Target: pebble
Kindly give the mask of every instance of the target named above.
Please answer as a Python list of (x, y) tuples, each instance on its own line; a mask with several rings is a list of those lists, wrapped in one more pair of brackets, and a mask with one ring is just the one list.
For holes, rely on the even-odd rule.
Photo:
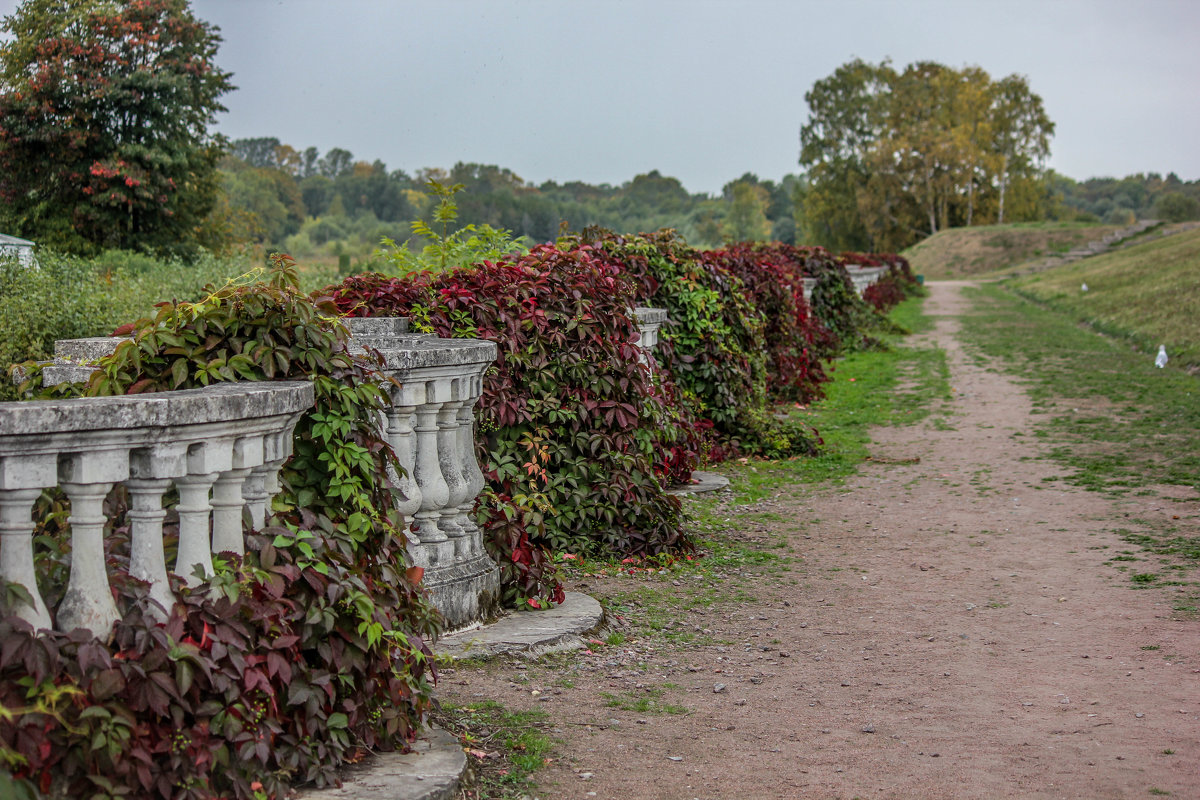
[(674, 756), (669, 756), (668, 759), (669, 760), (676, 762), (682, 762), (683, 758), (682, 757)]
[(594, 777), (594, 773), (590, 772), (581, 772), (578, 777), (582, 780), (589, 780)]
[(726, 689), (726, 685), (722, 683), (715, 683), (712, 688), (713, 693), (723, 693)]
[(862, 733), (875, 733), (876, 731), (875, 727), (869, 724), (862, 727)]
[(1135, 714), (1136, 719), (1137, 718), (1142, 718), (1145, 716), (1144, 713), (1139, 712)]

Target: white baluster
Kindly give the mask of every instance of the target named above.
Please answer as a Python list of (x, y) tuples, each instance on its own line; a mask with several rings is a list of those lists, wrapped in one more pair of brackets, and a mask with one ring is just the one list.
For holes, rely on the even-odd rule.
[(125, 482), (130, 498), (131, 555), (129, 572), (131, 576), (147, 582), (150, 586), (149, 596), (162, 606), (163, 611), (152, 610), (152, 614), (160, 620), (164, 620), (175, 602), (168, 583), (163, 544), (163, 521), (167, 513), (162, 504), (163, 495), (172, 483), (168, 478), (153, 479), (131, 478)]
[(474, 432), (475, 421), (474, 410), (482, 392), (482, 378), (477, 375), (470, 379), (468, 396), (458, 411), (459, 428), (458, 433), (460, 456), (467, 487), (467, 491), (463, 502), (459, 504), (457, 522), (466, 534), (468, 543), (468, 555), (474, 556), (482, 552), (481, 532), (474, 518), (474, 507), (480, 493), (486, 485), (486, 481), (478, 462), (475, 449)]
[(205, 577), (213, 575), (210, 540), (210, 512), (209, 493), (219, 474), (215, 473), (182, 476), (174, 480), (179, 493), (179, 501), (176, 508), (179, 518), (179, 540), (175, 571), (190, 586), (196, 586), (202, 579), (195, 576), (195, 567), (200, 566)]
[(166, 613), (150, 612), (163, 621), (174, 604), (167, 575), (163, 542), (163, 521), (166, 515), (162, 502), (164, 494), (171, 484), (171, 479), (187, 471), (187, 446), (181, 442), (170, 442), (132, 451), (129, 460), (130, 479), (125, 482), (130, 498), (131, 545), (130, 572), (132, 576), (149, 583), (149, 597), (160, 604)]
[(244, 504), (243, 487), (246, 478), (252, 471), (248, 468), (228, 470), (220, 473), (213, 486), (211, 499), (213, 524), (212, 537), (212, 553), (232, 552), (240, 556), (244, 554), (243, 516), (242, 512)]
[[(423, 545), (447, 541), (448, 537), (438, 526), (441, 509), (446, 505), (449, 495), (449, 488), (441, 472), (438, 449), (438, 415), (443, 402), (436, 400), (437, 395), (431, 391), (427, 397), (427, 402), (418, 405), (415, 412), (416, 451), (414, 469), (414, 476), (420, 490), (421, 502), (418, 510), (414, 515), (414, 530)], [(431, 381), (429, 389), (435, 385)]]
[[(447, 504), (441, 511), (439, 527), (455, 544), (456, 556), (461, 557), (465, 555), (464, 531), (457, 521), (458, 507), (465, 501), (468, 489), (467, 482), (462, 470), (461, 450), (458, 438), (458, 413), (463, 404), (460, 396), (443, 404), (438, 415), (438, 453), (441, 470), (448, 487)], [(454, 381), (456, 395), (462, 392), (462, 380)]]
[(52, 628), (51, 618), (38, 588), (33, 557), (32, 536), (34, 525), (32, 518), (33, 505), (41, 494), (41, 488), (0, 490), (0, 579), (21, 584), (31, 594), (32, 604), (21, 604), (14, 610), (17, 615), (31, 624), (35, 630)]
[(103, 537), (106, 520), (102, 502), (114, 484), (129, 477), (129, 452), (124, 450), (102, 450), (59, 456), (59, 484), (70, 500), (71, 510), (68, 520), (71, 530), (72, 549), (70, 573), (67, 587), (57, 613), (57, 628), (67, 631), (82, 627), (98, 637), (108, 637), (113, 623), (119, 618), (109, 585)]
[[(196, 586), (201, 580), (195, 576), (195, 566), (201, 566), (205, 577), (213, 575), (211, 529), (210, 525), (213, 508), (210, 498), (210, 492), (221, 474), (233, 469), (233, 443), (231, 439), (218, 439), (190, 444), (187, 454), (187, 475), (175, 479), (180, 498), (177, 510), (180, 519), (179, 546), (175, 570), (189, 586)], [(240, 498), (240, 484), (237, 492)]]
[(281, 489), (278, 478), (281, 469), (292, 450), (292, 435), (294, 426), (299, 417), (298, 415), (290, 421), (284, 432), (267, 434), (262, 440), (264, 463), (253, 468), (243, 487), (243, 496), (250, 512), (252, 523), (255, 529), (260, 529), (265, 525), (265, 521), (270, 512), (270, 501)]
[[(418, 404), (425, 402), (424, 384), (417, 383), (414, 387), (405, 386), (398, 392), (393, 405), (387, 409), (387, 434), (389, 443), (396, 455), (404, 474), (396, 479), (401, 498), (396, 505), (397, 510), (410, 526), (413, 516), (420, 507), (422, 498), (420, 487), (415, 477), (416, 446), (413, 425), (413, 414)], [(419, 394), (413, 389), (419, 389)]]
[(243, 484), (242, 494), (251, 519), (251, 525), (256, 530), (262, 529), (265, 524), (267, 502), (270, 496), (266, 488), (267, 472), (272, 469), (277, 471), (278, 467), (271, 467), (268, 463), (251, 469)]
[(58, 627), (66, 632), (82, 627), (98, 637), (106, 637), (119, 615), (113, 600), (107, 575), (103, 536), (103, 530), (107, 519), (103, 512), (103, 502), (113, 484), (109, 482), (99, 483), (62, 482), (61, 486), (71, 502), (70, 524), (72, 548), (70, 572), (67, 588), (58, 610)]
[[(247, 508), (245, 491), (255, 468), (263, 465), (266, 446), (262, 434), (240, 437), (234, 441), (232, 449), (232, 470), (223, 473), (214, 486), (213, 495), (214, 517), (213, 552), (233, 552), (244, 556), (245, 548), (243, 510)], [(250, 511), (252, 522), (254, 511), (251, 507)]]

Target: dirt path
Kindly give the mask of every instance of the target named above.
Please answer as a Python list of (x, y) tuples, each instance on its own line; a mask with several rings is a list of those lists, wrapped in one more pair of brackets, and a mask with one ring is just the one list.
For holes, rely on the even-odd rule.
[[(513, 708), (542, 708), (551, 713), (562, 756), (537, 774), (540, 798), (1091, 798), (1169, 796), (1200, 799), (1200, 622), (1176, 619), (1166, 590), (1135, 591), (1126, 576), (1103, 562), (1127, 546), (1111, 531), (1131, 506), (1043, 479), (1062, 470), (1036, 460), (1027, 397), (1009, 378), (967, 359), (957, 339), (961, 283), (932, 284), (926, 307), (938, 326), (924, 341), (947, 351), (955, 394), (949, 424), (880, 429), (874, 452), (897, 461), (919, 456), (920, 463), (869, 463), (843, 487), (777, 497), (770, 508), (783, 520), (768, 525), (786, 533), (802, 558), (793, 583), (779, 580), (746, 590), (757, 599), (717, 611), (680, 611), (675, 625), (698, 628), (725, 644), (632, 646), (562, 657), (549, 668), (509, 663), (450, 675), (443, 686), (454, 701), (493, 696)], [(691, 709), (688, 715), (608, 708), (602, 695), (646, 691)], [(1200, 504), (1162, 509), (1139, 497), (1138, 515), (1199, 513)]]

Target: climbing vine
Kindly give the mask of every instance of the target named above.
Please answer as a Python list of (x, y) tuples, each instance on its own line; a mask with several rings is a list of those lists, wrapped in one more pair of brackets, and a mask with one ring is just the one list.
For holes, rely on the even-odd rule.
[[(283, 489), (264, 528), (248, 536), (246, 557), (225, 561), (209, 584), (192, 591), (172, 578), (178, 602), (164, 627), (147, 614), (146, 586), (128, 575), (128, 528), (119, 515), (108, 531), (109, 569), (121, 613), (110, 644), (76, 633), (34, 633), (15, 616), (0, 621), (0, 731), (0, 755), (13, 776), (54, 795), (192, 798), (279, 796), (295, 783), (333, 781), (337, 768), (370, 750), (404, 748), (414, 737), (430, 704), (433, 673), (427, 641), (438, 630), (437, 616), (418, 590), (419, 572), (406, 566), (406, 541), (391, 515), (392, 497), (385, 475), (394, 458), (375, 423), (385, 398), (371, 365), (347, 352), (348, 333), (333, 320), (337, 310), (327, 301), (300, 294), (292, 261), (279, 256), (266, 279), (228, 284), (197, 303), (161, 303), (156, 315), (118, 329), (133, 338), (104, 361), (83, 392), (93, 396), (182, 389), (230, 380), (311, 379), (317, 403), (297, 424), (294, 455), (282, 472)], [(43, 559), (64, 559), (60, 545), (40, 554)], [(174, 548), (171, 524), (167, 526), (167, 546)]]

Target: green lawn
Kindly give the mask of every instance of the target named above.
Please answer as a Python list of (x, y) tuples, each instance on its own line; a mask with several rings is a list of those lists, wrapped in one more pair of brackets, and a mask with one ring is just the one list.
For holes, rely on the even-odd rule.
[[(1089, 258), (1035, 275), (1014, 279), (1008, 283), (1015, 291), (1052, 307), (1103, 332), (1125, 339), (1146, 353), (1154, 353), (1162, 343), (1177, 365), (1200, 366), (1200, 232), (1199, 228), (1108, 254)], [(1085, 282), (1089, 291), (1081, 291)]]

